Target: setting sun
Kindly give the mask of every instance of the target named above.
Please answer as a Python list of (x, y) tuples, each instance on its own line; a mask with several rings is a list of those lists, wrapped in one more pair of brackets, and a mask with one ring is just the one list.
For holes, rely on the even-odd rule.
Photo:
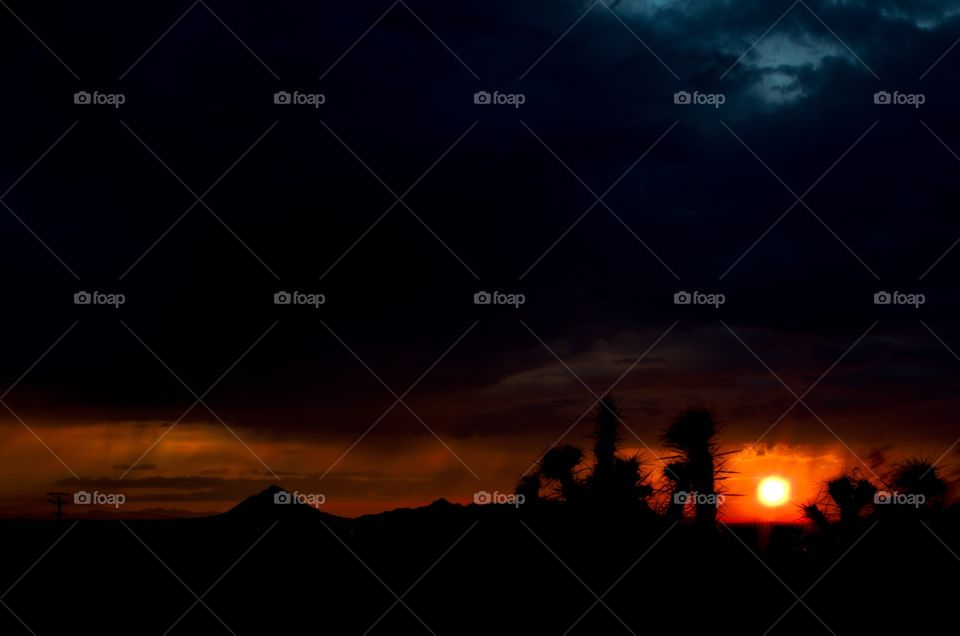
[(764, 505), (770, 507), (775, 507), (783, 505), (788, 502), (790, 491), (790, 485), (788, 481), (780, 477), (772, 476), (763, 479), (760, 483), (758, 489), (758, 500)]

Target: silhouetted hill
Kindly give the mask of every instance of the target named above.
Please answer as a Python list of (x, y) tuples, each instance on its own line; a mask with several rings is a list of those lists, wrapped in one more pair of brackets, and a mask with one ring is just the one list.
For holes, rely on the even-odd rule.
[(249, 497), (221, 515), (228, 518), (322, 520), (339, 519), (339, 517), (323, 512), (312, 506), (296, 501), (294, 494), (276, 485), (272, 485), (259, 493)]
[[(495, 632), (578, 635), (719, 632), (734, 619), (740, 633), (803, 636), (827, 632), (820, 619), (836, 634), (888, 634), (897, 616), (912, 620), (910, 633), (928, 631), (944, 619), (933, 612), (874, 612), (883, 597), (876, 590), (895, 590), (898, 608), (947, 608), (957, 593), (950, 550), (957, 550), (960, 520), (951, 514), (923, 525), (905, 520), (862, 521), (849, 534), (815, 535), (798, 525), (725, 524), (709, 535), (691, 523), (672, 524), (660, 518), (597, 517), (590, 509), (544, 501), (532, 506), (458, 504), (445, 501), (346, 520), (300, 503), (275, 503), (287, 491), (274, 485), (216, 516), (188, 519), (108, 519), (26, 520), (0, 519), (0, 544), (8, 546), (0, 573), (1, 589), (14, 588), (3, 600), (17, 615), (0, 606), (0, 635), (27, 633), (18, 617), (37, 634), (65, 633), (79, 623), (107, 636), (126, 634), (149, 615), (149, 633), (211, 634), (229, 631), (238, 634), (293, 634), (303, 632), (303, 608), (319, 612), (334, 633), (397, 633), (428, 633), (479, 636)], [(203, 591), (216, 582), (204, 604), (183, 615), (194, 599), (176, 581)], [(88, 611), (106, 598), (112, 603), (109, 623)], [(283, 605), (263, 604), (264, 584)], [(603, 598), (604, 605), (594, 604), (585, 586)], [(63, 573), (82, 573), (85, 586)], [(402, 596), (409, 608), (399, 604), (387, 588)], [(812, 588), (801, 606), (794, 596)], [(183, 601), (157, 604), (158, 597)]]
[(441, 498), (426, 506), (413, 508), (407, 507), (394, 509), (360, 516), (355, 521), (362, 523), (387, 523), (413, 521), (419, 521), (428, 522), (429, 518), (447, 517), (464, 513), (466, 508), (459, 504), (453, 504), (446, 500)]

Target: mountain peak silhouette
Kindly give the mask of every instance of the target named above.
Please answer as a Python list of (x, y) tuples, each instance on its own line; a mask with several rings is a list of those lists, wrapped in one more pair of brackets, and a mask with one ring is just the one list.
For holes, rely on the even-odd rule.
[(333, 516), (319, 510), (312, 506), (296, 501), (291, 493), (278, 485), (272, 485), (258, 493), (247, 498), (229, 510), (225, 514), (234, 517), (267, 518), (291, 518), (316, 519)]

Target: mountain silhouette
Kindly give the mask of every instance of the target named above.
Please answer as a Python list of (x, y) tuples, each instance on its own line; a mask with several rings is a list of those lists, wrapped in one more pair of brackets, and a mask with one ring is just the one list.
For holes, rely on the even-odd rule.
[(223, 514), (223, 516), (232, 518), (271, 519), (293, 519), (314, 520), (335, 519), (335, 516), (321, 511), (310, 505), (297, 501), (295, 495), (277, 485), (272, 485), (259, 493), (247, 498)]

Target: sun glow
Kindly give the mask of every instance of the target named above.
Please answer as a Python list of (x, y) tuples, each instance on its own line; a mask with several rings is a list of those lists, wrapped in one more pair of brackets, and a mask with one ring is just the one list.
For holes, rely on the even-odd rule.
[(771, 476), (762, 479), (758, 487), (757, 494), (760, 503), (768, 507), (776, 507), (781, 506), (788, 502), (790, 493), (790, 483), (781, 477)]

